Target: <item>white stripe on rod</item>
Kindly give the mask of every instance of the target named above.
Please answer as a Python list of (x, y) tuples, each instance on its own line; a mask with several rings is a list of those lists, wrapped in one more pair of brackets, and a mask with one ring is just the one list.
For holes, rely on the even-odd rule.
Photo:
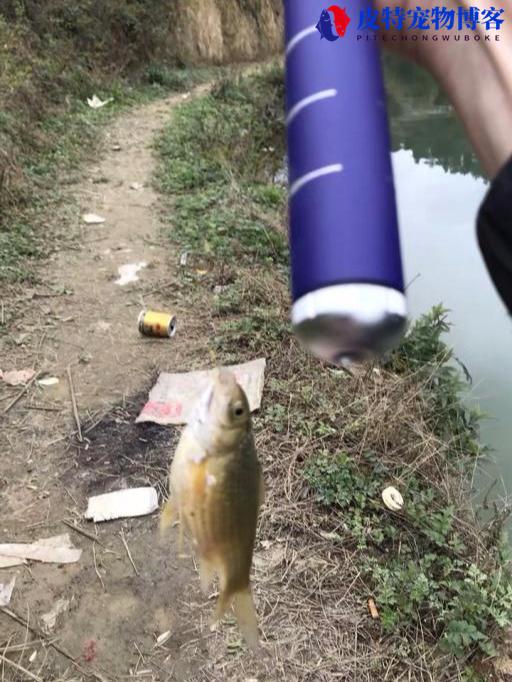
[(297, 45), (305, 38), (309, 35), (317, 31), (316, 26), (313, 25), (301, 31), (294, 36), (288, 43), (286, 47), (286, 55), (288, 56)]
[(304, 98), (294, 105), (290, 110), (287, 116), (286, 123), (290, 124), (293, 119), (305, 108), (314, 103), (325, 99), (335, 97), (339, 92), (335, 89), (327, 89), (329, 90), (320, 91)]
[(304, 175), (293, 182), (290, 187), (290, 197), (294, 196), (301, 188), (310, 182), (320, 177), (335, 173), (343, 172), (343, 164), (334, 164), (319, 168)]

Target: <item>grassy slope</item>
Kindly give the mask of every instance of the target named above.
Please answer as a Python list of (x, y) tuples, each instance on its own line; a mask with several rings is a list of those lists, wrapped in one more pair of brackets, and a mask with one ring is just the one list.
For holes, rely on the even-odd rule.
[[(266, 608), (263, 625), (268, 640), (277, 642), (288, 626), (292, 645), (281, 652), (283, 670), (302, 679), (328, 680), (342, 666), (350, 680), (356, 658), (360, 679), (397, 680), (407, 670), (411, 679), (480, 680), (481, 659), (495, 654), (502, 629), (512, 623), (512, 591), (497, 521), (479, 530), (469, 506), (469, 475), (481, 453), (477, 438), (477, 416), (464, 408), (459, 396), (464, 383), (441, 336), (448, 328), (443, 310), (436, 308), (413, 327), (403, 345), (383, 366), (369, 367), (354, 376), (319, 364), (304, 353), (291, 334), (288, 322), (287, 250), (284, 235), (286, 192), (272, 181), (283, 159), (282, 73), (273, 68), (263, 76), (222, 83), (209, 97), (183, 105), (160, 142), (162, 189), (174, 199), (169, 237), (210, 273), (198, 281), (188, 270), (183, 273), (193, 303), (213, 310), (216, 333), (209, 342), (218, 362), (229, 363), (263, 355), (269, 360), (264, 409), (256, 419), (256, 432), (270, 491), (260, 536), (287, 542), (280, 564), (283, 575), (292, 575), (303, 565), (307, 567), (285, 585), (260, 578), (260, 602), (280, 604), (288, 611), (278, 624)], [(379, 497), (384, 486), (396, 485), (406, 501), (403, 510), (394, 514), (384, 508)], [(377, 624), (368, 617), (365, 606), (368, 596), (374, 596), (381, 616)], [(299, 619), (295, 604), (303, 604)]]

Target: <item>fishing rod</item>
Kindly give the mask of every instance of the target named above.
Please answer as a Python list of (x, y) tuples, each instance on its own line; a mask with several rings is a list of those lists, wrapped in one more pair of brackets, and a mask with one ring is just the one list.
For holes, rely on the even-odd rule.
[(406, 327), (407, 313), (399, 239), (396, 203), (390, 155), (390, 143), (384, 87), (377, 43), (357, 29), (360, 13), (373, 9), (370, 0), (351, 0), (348, 10), (337, 5), (326, 5), (324, 0), (285, 0), (287, 118), (292, 299), (292, 322), (295, 332), (308, 349), (322, 359), (338, 364), (375, 357), (393, 348), (400, 340)]

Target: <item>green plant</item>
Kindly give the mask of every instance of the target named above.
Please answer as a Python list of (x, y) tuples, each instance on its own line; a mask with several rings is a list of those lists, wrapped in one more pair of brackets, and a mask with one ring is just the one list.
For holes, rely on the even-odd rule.
[[(285, 212), (285, 191), (273, 179), (283, 163), (282, 80), (274, 70), (255, 77), (225, 82), (203, 101), (185, 103), (160, 142), (162, 188), (174, 196), (169, 238), (210, 262), (209, 281), (213, 294), (205, 293), (204, 283), (193, 289), (204, 306), (211, 306), (214, 330), (209, 345), (219, 363), (240, 362), (251, 357), (267, 357), (267, 369), (264, 404), (254, 420), (277, 514), (267, 513), (264, 527), (269, 537), (283, 537), (296, 548), (297, 563), (323, 562), (304, 553), (320, 536), (326, 540), (324, 555), (334, 562), (335, 584), (329, 583), (329, 595), (338, 595), (345, 571), (358, 567), (350, 587), (360, 605), (371, 593), (376, 600), (390, 660), (398, 680), (402, 674), (400, 667), (415, 659), (432, 662), (433, 680), (440, 665), (450, 672), (450, 678), (478, 682), (479, 676), (467, 663), (476, 656), (493, 654), (501, 631), (512, 623), (511, 584), (498, 532), (477, 529), (467, 504), (470, 488), (468, 473), (483, 450), (478, 441), (478, 413), (467, 409), (463, 401), (468, 379), (442, 337), (449, 327), (446, 311), (439, 305), (415, 322), (400, 348), (380, 367), (368, 367), (361, 373), (323, 367), (303, 352), (290, 331), (286, 243), (275, 231)], [(403, 509), (393, 512), (383, 505), (382, 490), (393, 483), (406, 500)], [(368, 679), (396, 679), (372, 660)], [(326, 604), (317, 570), (313, 575), (323, 611)], [(370, 625), (364, 633), (370, 642), (375, 633)], [(308, 580), (306, 600), (315, 598)], [(191, 287), (194, 279), (184, 272), (182, 276)]]

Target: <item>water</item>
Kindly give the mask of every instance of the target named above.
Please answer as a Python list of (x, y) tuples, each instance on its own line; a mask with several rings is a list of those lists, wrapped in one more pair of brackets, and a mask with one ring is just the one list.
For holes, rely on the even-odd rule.
[(493, 417), (482, 422), (481, 440), (492, 448), (497, 467), (487, 469), (487, 479), (479, 482), (483, 489), (497, 476), (502, 479), (500, 495), (512, 490), (512, 456), (510, 444), (512, 432), (512, 390), (512, 323), (489, 278), (476, 241), (476, 214), (488, 187), (461, 125), (434, 81), (414, 66), (387, 56), (385, 67), (393, 145), (393, 159), (399, 211), (402, 245), (410, 311), (414, 317), (428, 310), (433, 304), (442, 303), (450, 310), (449, 318), (453, 325), (449, 341), (473, 377), (473, 387), (468, 400)]

